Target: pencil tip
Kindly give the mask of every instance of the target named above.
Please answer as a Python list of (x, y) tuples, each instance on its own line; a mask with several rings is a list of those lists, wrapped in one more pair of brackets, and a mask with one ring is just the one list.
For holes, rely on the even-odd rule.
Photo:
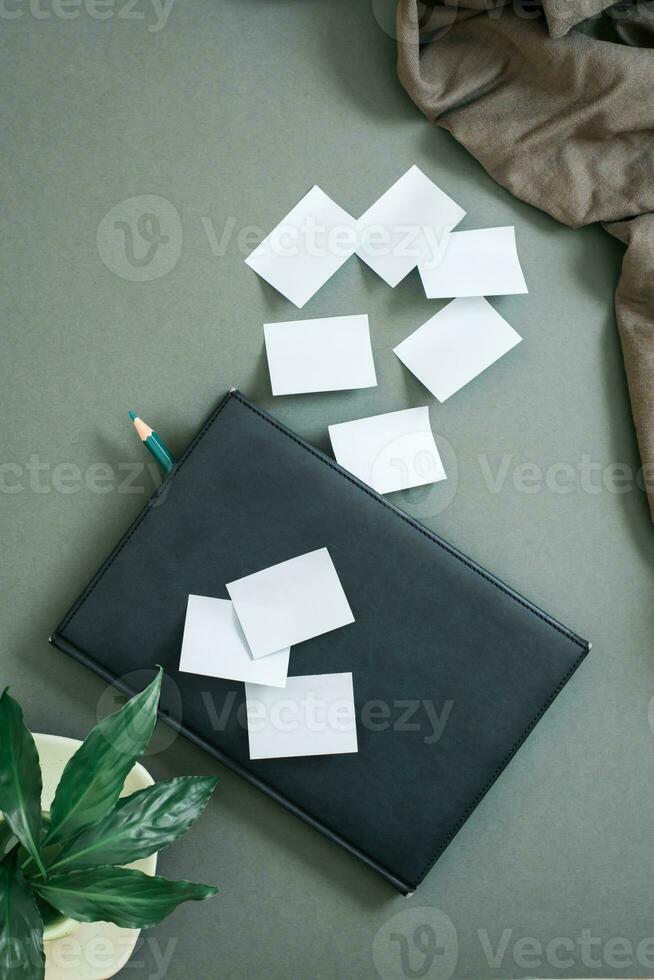
[(135, 412), (130, 410), (129, 412), (129, 416), (132, 421), (136, 421), (137, 417), (138, 417)]

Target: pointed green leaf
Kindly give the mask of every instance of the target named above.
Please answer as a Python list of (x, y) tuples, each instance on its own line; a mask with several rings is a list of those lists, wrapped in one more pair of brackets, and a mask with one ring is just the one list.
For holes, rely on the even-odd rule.
[(40, 854), (42, 780), (38, 754), (32, 735), (25, 725), (21, 708), (6, 689), (0, 698), (0, 809), (12, 831), (28, 852), (44, 875), (43, 865)]
[(52, 875), (46, 882), (35, 882), (34, 887), (48, 903), (65, 915), (81, 922), (108, 921), (125, 928), (146, 928), (158, 924), (180, 904), (189, 900), (202, 901), (216, 894), (217, 888), (185, 881), (170, 881), (162, 877), (150, 877), (138, 871), (105, 866)]
[(130, 700), (117, 712), (103, 719), (90, 733), (66, 766), (56, 791), (50, 814), (49, 828), (44, 844), (51, 844), (64, 841), (102, 820), (114, 808), (127, 776), (149, 743), (155, 727), (162, 680), (161, 668), (156, 678), (144, 691)]
[(183, 777), (157, 783), (118, 801), (116, 809), (99, 824), (89, 828), (66, 845), (48, 871), (58, 872), (102, 865), (125, 865), (163, 849), (183, 835), (204, 810), (217, 783), (217, 778)]
[(0, 862), (0, 976), (18, 980), (44, 980), (45, 962), (43, 944), (43, 923), (34, 896), (18, 869), (15, 850)]

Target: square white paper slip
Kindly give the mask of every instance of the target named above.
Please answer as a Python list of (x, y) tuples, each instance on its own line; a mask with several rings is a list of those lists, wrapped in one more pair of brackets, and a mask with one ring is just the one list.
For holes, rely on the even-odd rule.
[(352, 673), (325, 674), (289, 677), (284, 691), (278, 688), (246, 683), (246, 692), (249, 747), (251, 759), (261, 759), (348, 753), (356, 753), (358, 749)]
[(254, 659), (265, 657), (277, 651), (354, 622), (354, 618), (327, 548), (323, 548), (288, 560), (227, 584), (227, 588)]
[(528, 290), (518, 258), (514, 226), (456, 232), (449, 236), (440, 262), (434, 268), (419, 263), (419, 271), (427, 298), (473, 297), (528, 293)]
[(455, 299), (393, 349), (396, 355), (439, 401), (443, 402), (520, 342), (522, 338), (483, 297)]
[(335, 458), (346, 469), (378, 492), (383, 494), (440, 481), (446, 476), (430, 425), (428, 407), (419, 407), (328, 426)]
[(252, 253), (244, 260), (254, 271), (300, 308), (310, 299), (356, 250), (357, 236), (355, 219), (325, 194), (318, 186), (314, 186)]
[(286, 682), (290, 649), (280, 650), (267, 658), (257, 661), (252, 657), (231, 601), (205, 596), (189, 595), (184, 631), (180, 664), (180, 671), (219, 678), (253, 682), (283, 688)]
[(449, 231), (462, 220), (466, 212), (425, 175), (417, 166), (413, 166), (378, 199), (357, 221), (360, 240), (356, 254), (393, 288), (420, 262), (431, 263), (436, 262), (446, 243)]
[(371, 387), (377, 384), (371, 346), (368, 315), (345, 316), (264, 324), (265, 341), (273, 395), (280, 395)]

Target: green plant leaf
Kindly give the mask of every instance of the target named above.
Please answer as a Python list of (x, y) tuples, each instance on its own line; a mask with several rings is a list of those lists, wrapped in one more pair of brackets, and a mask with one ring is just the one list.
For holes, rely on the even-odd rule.
[(189, 900), (202, 901), (216, 894), (217, 888), (185, 881), (170, 881), (162, 877), (150, 877), (139, 871), (107, 866), (102, 866), (51, 876), (46, 882), (34, 881), (33, 886), (43, 899), (63, 914), (81, 922), (108, 921), (125, 928), (148, 928), (160, 922), (180, 904)]
[(156, 678), (144, 691), (130, 700), (117, 712), (103, 719), (90, 733), (65, 768), (58, 786), (50, 813), (50, 822), (44, 845), (65, 841), (103, 819), (114, 808), (127, 776), (149, 743), (155, 727), (162, 680), (161, 668)]
[(184, 834), (204, 810), (217, 784), (217, 778), (181, 777), (158, 783), (119, 800), (115, 810), (100, 823), (88, 829), (68, 843), (50, 867), (49, 872), (78, 869), (103, 865), (124, 865), (145, 857), (170, 845)]
[(5, 689), (0, 699), (0, 808), (8, 825), (37, 865), (41, 873), (45, 874), (40, 853), (42, 777), (37, 749), (32, 735), (25, 725), (21, 708)]
[(43, 945), (43, 924), (35, 898), (17, 866), (17, 851), (13, 851), (0, 862), (0, 976), (18, 980), (44, 980), (45, 960)]

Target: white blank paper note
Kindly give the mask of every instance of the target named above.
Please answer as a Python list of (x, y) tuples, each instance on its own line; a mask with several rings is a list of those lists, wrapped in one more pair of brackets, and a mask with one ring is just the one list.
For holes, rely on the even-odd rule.
[(242, 681), (250, 681), (282, 688), (286, 682), (290, 650), (287, 648), (258, 661), (252, 657), (231, 601), (217, 598), (194, 595), (189, 595), (180, 662), (180, 671), (207, 676)]
[(371, 387), (377, 384), (371, 346), (368, 315), (352, 315), (264, 324), (265, 342), (273, 395), (280, 395)]
[(440, 261), (434, 268), (419, 263), (419, 271), (427, 298), (473, 297), (528, 293), (517, 252), (514, 226), (487, 229), (453, 232), (448, 239)]
[(407, 368), (442, 402), (465, 385), (520, 342), (522, 338), (483, 297), (455, 299), (403, 341), (394, 351)]
[(322, 548), (267, 568), (227, 584), (227, 588), (254, 659), (265, 657), (277, 651), (354, 622), (354, 617), (327, 548)]
[(284, 689), (246, 683), (247, 716), (250, 759), (260, 759), (348, 753), (356, 753), (358, 749), (352, 673), (326, 674), (289, 677)]
[(359, 243), (356, 254), (392, 287), (396, 286), (407, 274), (421, 262), (429, 264), (437, 261), (446, 243), (449, 231), (461, 221), (466, 212), (417, 167), (413, 166), (358, 219)]
[(297, 306), (301, 308), (327, 281), (356, 250), (357, 235), (355, 219), (325, 194), (318, 186), (314, 186), (252, 253), (244, 260), (254, 271)]
[(379, 493), (383, 494), (440, 481), (446, 476), (430, 425), (428, 407), (419, 407), (329, 426), (329, 434), (336, 459), (341, 465)]

